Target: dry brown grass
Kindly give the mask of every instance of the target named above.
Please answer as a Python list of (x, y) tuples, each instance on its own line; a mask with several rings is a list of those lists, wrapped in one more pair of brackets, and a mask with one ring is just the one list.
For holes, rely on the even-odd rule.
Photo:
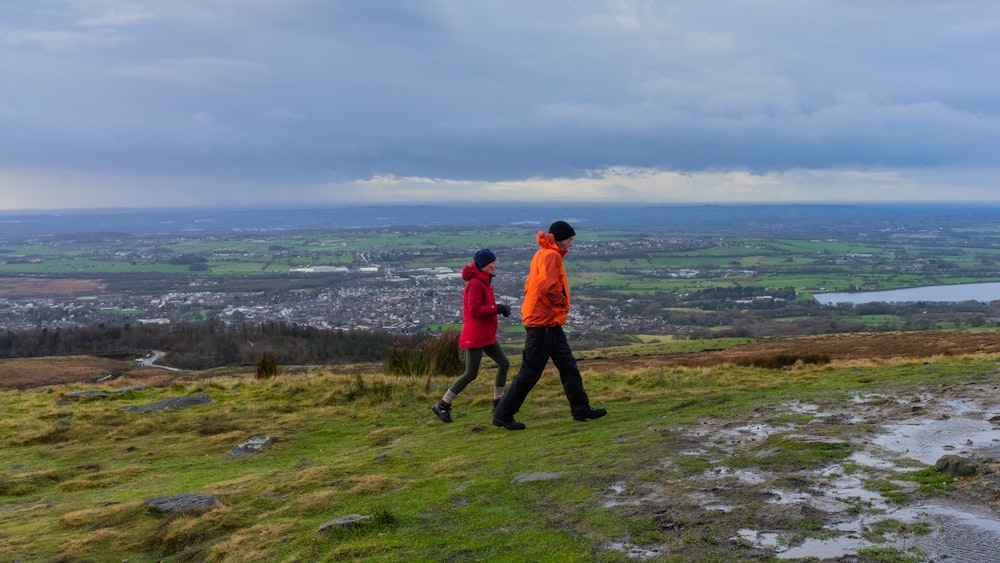
[(233, 533), (228, 539), (213, 545), (208, 561), (259, 561), (268, 562), (273, 560), (269, 550), (299, 529), (297, 523), (291, 522), (280, 522), (276, 523), (258, 525)]
[(798, 356), (825, 357), (838, 364), (846, 362), (883, 362), (891, 360), (962, 356), (967, 354), (986, 355), (1000, 355), (1000, 335), (995, 331), (929, 331), (925, 332), (892, 332), (839, 334), (774, 338), (730, 347), (725, 350), (617, 357), (604, 359), (579, 360), (581, 370), (593, 372), (629, 371), (677, 366), (692, 367), (706, 367), (726, 365), (749, 365), (763, 357)]
[(13, 389), (20, 390), (55, 385), (93, 382), (112, 373), (123, 373), (131, 367), (131, 362), (88, 356), (61, 356), (51, 357), (0, 360), (0, 390)]
[[(858, 333), (772, 338), (713, 351), (624, 355), (594, 359), (578, 359), (581, 370), (596, 373), (639, 371), (672, 367), (708, 367), (726, 365), (753, 365), (771, 359), (796, 358), (823, 358), (839, 365), (846, 363), (869, 365), (904, 359), (917, 359), (971, 355), (1000, 355), (1000, 334), (991, 330), (970, 331), (939, 331)], [(56, 385), (93, 382), (111, 373), (116, 373), (129, 385), (167, 386), (178, 381), (205, 380), (219, 381), (235, 373), (245, 374), (246, 368), (226, 367), (190, 373), (169, 371), (157, 368), (135, 368), (131, 362), (86, 356), (67, 356), (0, 360), (0, 390), (15, 389), (21, 390)], [(281, 379), (280, 385), (306, 385), (318, 373), (324, 377), (329, 375), (323, 367), (293, 367), (286, 368), (285, 375), (297, 375), (301, 377)], [(338, 366), (337, 372), (349, 378), (364, 374), (381, 374), (382, 366), (378, 364)], [(339, 402), (340, 392), (331, 394), (330, 402)]]

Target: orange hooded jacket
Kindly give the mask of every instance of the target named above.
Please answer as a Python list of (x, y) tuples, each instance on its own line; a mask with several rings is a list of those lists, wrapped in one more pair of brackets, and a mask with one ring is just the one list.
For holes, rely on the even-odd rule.
[(552, 235), (539, 230), (536, 238), (540, 247), (533, 257), (525, 285), (525, 297), (521, 310), (522, 322), (527, 327), (551, 327), (565, 324), (567, 315), (570, 309), (570, 291), (563, 263), (563, 257), (567, 251), (561, 250)]

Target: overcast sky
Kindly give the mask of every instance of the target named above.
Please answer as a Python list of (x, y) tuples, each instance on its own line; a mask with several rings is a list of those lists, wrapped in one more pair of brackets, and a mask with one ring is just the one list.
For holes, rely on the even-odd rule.
[(1000, 200), (1000, 3), (995, 0), (746, 0), (8, 0), (0, 6), (0, 209), (38, 208), (504, 201), (714, 202)]

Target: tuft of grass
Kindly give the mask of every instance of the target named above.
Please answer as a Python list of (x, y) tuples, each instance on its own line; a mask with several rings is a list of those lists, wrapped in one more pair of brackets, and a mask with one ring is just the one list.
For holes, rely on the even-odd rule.
[(905, 550), (899, 548), (884, 546), (873, 546), (859, 549), (857, 552), (858, 561), (865, 563), (921, 563), (927, 560), (927, 554), (918, 548), (912, 548)]
[(925, 467), (925, 468), (904, 473), (899, 477), (902, 479), (919, 483), (918, 491), (927, 494), (933, 494), (941, 492), (946, 492), (954, 490), (955, 476), (939, 474), (935, 467)]

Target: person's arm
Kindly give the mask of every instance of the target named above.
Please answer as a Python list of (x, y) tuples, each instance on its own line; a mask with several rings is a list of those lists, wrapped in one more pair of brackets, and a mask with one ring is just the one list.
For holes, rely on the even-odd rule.
[(565, 307), (567, 300), (565, 289), (561, 282), (559, 274), (562, 264), (562, 258), (559, 254), (551, 253), (544, 260), (544, 269), (545, 275), (540, 281), (539, 294), (543, 296), (552, 305), (558, 307)]
[(488, 293), (484, 284), (480, 281), (473, 281), (467, 289), (468, 295), (468, 299), (467, 306), (471, 315), (475, 318), (480, 319), (485, 319), (498, 314), (497, 303), (487, 299)]

